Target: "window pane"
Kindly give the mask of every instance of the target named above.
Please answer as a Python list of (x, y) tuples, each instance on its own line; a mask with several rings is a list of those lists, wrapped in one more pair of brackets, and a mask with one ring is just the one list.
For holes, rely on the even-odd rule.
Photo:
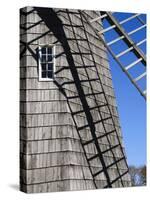
[(54, 77), (54, 56), (56, 56), (52, 53), (54, 53), (53, 50), (53, 46), (42, 46), (44, 47), (40, 47), (40, 52), (39, 54), (40, 58), (39, 56), (40, 61), (39, 65), (40, 69), (40, 76), (44, 81), (44, 78), (47, 82), (49, 78), (50, 79), (53, 79)]
[(53, 63), (48, 63), (48, 70), (53, 70)]
[(51, 62), (52, 60), (52, 55), (48, 55), (48, 62)]
[(42, 71), (45, 70), (46, 70), (46, 63), (42, 63), (41, 65), (42, 67)]
[(48, 54), (52, 54), (52, 47), (48, 47)]
[(52, 71), (48, 71), (48, 78), (53, 78), (53, 72)]
[(42, 62), (46, 62), (46, 55), (42, 55)]
[(41, 51), (42, 49), (42, 54), (46, 54), (46, 47), (42, 47), (42, 48)]
[(46, 78), (46, 71), (42, 71), (42, 78)]

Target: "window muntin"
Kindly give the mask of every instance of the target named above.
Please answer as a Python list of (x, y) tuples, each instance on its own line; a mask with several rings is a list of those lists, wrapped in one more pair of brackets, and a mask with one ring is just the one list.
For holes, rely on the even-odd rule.
[(39, 49), (39, 80), (42, 81), (49, 81), (54, 79), (55, 65), (55, 46), (53, 45), (50, 45), (46, 46), (40, 46)]

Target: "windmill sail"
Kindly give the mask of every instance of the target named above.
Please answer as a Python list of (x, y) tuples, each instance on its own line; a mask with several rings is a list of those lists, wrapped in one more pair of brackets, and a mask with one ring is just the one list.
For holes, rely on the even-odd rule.
[[(117, 63), (121, 68), (123, 72), (124, 72), (131, 82), (142, 96), (146, 99), (146, 44), (146, 21), (141, 18), (142, 14), (131, 14), (128, 17), (129, 14), (120, 13), (120, 15), (125, 16), (123, 20), (119, 20), (117, 16), (117, 13), (107, 12), (101, 12), (101, 16), (93, 19), (88, 22), (92, 25), (96, 21), (100, 20), (100, 19), (107, 22), (107, 27), (102, 29), (103, 30), (95, 30), (95, 32), (103, 42), (103, 43), (108, 50), (111, 55)], [(128, 27), (132, 27), (132, 30), (128, 31)], [(130, 61), (126, 66), (126, 59)], [(103, 35), (107, 39), (105, 40), (103, 39)], [(133, 56), (134, 60), (132, 61), (130, 60)], [(116, 49), (118, 51), (120, 48), (120, 51), (116, 53)], [(109, 41), (107, 41), (108, 36), (109, 37)], [(138, 32), (143, 31), (140, 33)]]

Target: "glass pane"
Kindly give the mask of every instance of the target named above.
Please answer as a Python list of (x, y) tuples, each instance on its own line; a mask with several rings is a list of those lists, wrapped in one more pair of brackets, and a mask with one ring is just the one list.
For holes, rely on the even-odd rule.
[(52, 55), (48, 55), (48, 62), (51, 62), (52, 60)]
[(46, 55), (42, 55), (42, 62), (46, 62)]
[(53, 78), (53, 72), (52, 71), (48, 71), (48, 78)]
[(46, 47), (42, 47), (42, 48), (41, 51), (42, 49), (42, 54), (46, 54)]
[(42, 78), (46, 78), (46, 71), (42, 71)]
[(48, 63), (48, 70), (53, 70), (53, 63)]
[(42, 66), (42, 70), (46, 70), (46, 65), (47, 64), (43, 63), (40, 65)]
[(52, 47), (48, 47), (48, 54), (52, 54)]

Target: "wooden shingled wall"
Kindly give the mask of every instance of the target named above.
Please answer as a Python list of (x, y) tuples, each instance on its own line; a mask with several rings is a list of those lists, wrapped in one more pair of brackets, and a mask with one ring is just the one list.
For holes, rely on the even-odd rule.
[[(47, 82), (40, 82), (38, 78), (38, 65), (37, 50), (40, 44), (56, 44), (56, 77), (56, 81), (60, 84), (74, 80), (70, 70), (62, 44), (38, 13), (38, 9), (30, 7), (20, 9), (20, 36), (21, 42), (20, 53), (21, 51), (20, 60), (20, 186), (21, 190), (28, 193), (41, 192), (47, 192), (90, 189), (95, 189), (95, 187), (81, 143), (81, 139), (86, 142), (91, 138), (90, 130), (87, 128), (80, 132), (80, 138), (77, 132), (66, 98), (60, 91), (58, 87), (53, 81)], [(80, 80), (87, 79), (88, 76), (93, 79), (97, 77), (95, 68), (89, 67), (85, 74), (85, 69), (78, 66), (83, 66), (83, 59), (85, 65), (94, 66), (89, 50), (89, 47), (85, 41), (79, 39), (84, 37), (83, 29), (79, 27), (81, 25), (81, 20), (78, 14), (72, 14), (78, 10), (69, 10), (70, 14), (68, 19), (68, 14), (62, 9), (53, 9), (57, 16), (62, 21), (64, 31), (68, 39), (68, 42)], [(113, 88), (110, 70), (108, 62), (106, 49), (96, 36), (88, 24), (84, 21), (85, 26), (89, 43), (94, 57), (95, 63), (103, 85), (115, 123), (116, 130), (121, 143), (122, 143), (122, 138)], [(68, 96), (78, 95), (77, 89), (74, 84), (64, 84), (63, 87)], [(82, 107), (80, 99), (70, 99), (69, 102), (73, 111), (75, 112), (82, 109)], [(96, 181), (98, 188), (103, 188), (106, 184), (106, 179), (104, 173), (96, 177)], [(83, 112), (75, 117), (79, 127), (87, 124), (87, 119)], [(91, 162), (92, 170), (103, 169), (99, 159), (95, 159)], [(92, 144), (87, 146), (86, 152), (90, 156), (97, 154), (96, 147)], [(106, 150), (109, 145), (105, 136), (98, 141), (102, 150)], [(81, 84), (85, 94), (91, 93), (91, 87), (88, 81)], [(91, 82), (94, 92), (101, 92), (101, 87), (99, 81)], [(84, 11), (89, 19), (99, 16), (99, 12), (93, 11)], [(97, 137), (104, 133), (101, 123), (95, 124)], [(112, 180), (116, 177), (117, 170), (114, 165), (108, 170)], [(97, 105), (93, 96), (87, 96), (88, 107)], [(130, 180), (129, 173), (122, 177), (125, 186), (130, 186)], [(104, 155), (105, 161), (108, 165), (113, 159), (111, 153), (109, 152)], [(122, 174), (127, 168), (123, 159), (118, 165)], [(117, 144), (117, 138), (115, 134), (111, 134), (110, 138), (112, 146)], [(99, 118), (99, 114), (97, 110), (91, 111), (92, 116), (95, 121)], [(75, 38), (80, 40), (77, 41), (81, 51), (85, 53), (81, 60), (81, 55), (73, 53), (79, 51)], [(123, 156), (119, 148), (114, 151), (116, 159)], [(101, 95), (96, 95), (96, 102), (100, 105), (104, 100)], [(65, 25), (70, 23), (70, 19), (73, 24), (77, 26), (72, 33), (72, 27)], [(113, 187), (122, 187), (119, 179), (113, 185)], [(112, 124), (106, 121), (107, 131), (111, 130)], [(107, 116), (107, 109), (101, 109), (102, 116)], [(100, 21), (94, 24), (95, 28), (103, 26)]]

